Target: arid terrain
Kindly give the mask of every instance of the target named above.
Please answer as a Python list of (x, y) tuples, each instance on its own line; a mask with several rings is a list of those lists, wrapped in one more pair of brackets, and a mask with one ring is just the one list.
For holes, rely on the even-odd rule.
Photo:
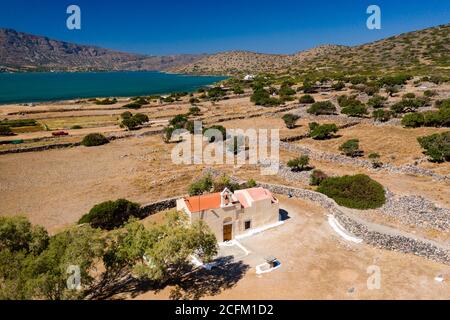
[[(122, 198), (144, 204), (167, 198), (186, 195), (189, 185), (203, 174), (208, 165), (178, 165), (172, 163), (171, 152), (176, 144), (164, 142), (162, 131), (174, 116), (188, 113), (193, 103), (201, 109), (199, 114), (189, 116), (193, 120), (202, 120), (204, 126), (221, 125), (227, 128), (279, 129), (281, 141), (280, 160), (282, 166), (301, 153), (294, 150), (307, 150), (313, 167), (331, 176), (366, 174), (383, 185), (394, 197), (406, 197), (434, 205), (432, 212), (442, 212), (435, 208), (450, 210), (450, 162), (429, 162), (417, 141), (418, 137), (449, 131), (448, 128), (404, 128), (397, 118), (385, 123), (378, 123), (368, 116), (355, 118), (342, 114), (315, 116), (306, 112), (309, 105), (297, 101), (303, 95), (298, 84), (293, 99), (275, 107), (260, 107), (250, 101), (251, 89), (246, 88), (242, 94), (227, 93), (227, 99), (207, 100), (199, 92), (170, 103), (155, 98), (137, 111), (123, 108), (131, 99), (119, 98), (117, 104), (100, 106), (88, 100), (41, 103), (35, 106), (9, 105), (0, 107), (0, 119), (16, 120), (35, 119), (37, 123), (35, 127), (13, 128), (15, 136), (2, 137), (0, 141), (24, 140), (19, 144), (0, 144), (0, 212), (2, 216), (25, 215), (34, 224), (42, 225), (53, 234), (75, 223), (97, 203)], [(289, 218), (279, 227), (243, 240), (241, 244), (252, 253), (233, 264), (237, 275), (222, 279), (221, 290), (214, 290), (205, 282), (193, 285), (197, 290), (181, 288), (186, 298), (261, 299), (450, 299), (450, 266), (421, 256), (378, 248), (368, 243), (355, 244), (342, 239), (327, 223), (328, 210), (319, 203), (278, 194), (282, 208), (288, 212)], [(381, 229), (388, 228), (450, 248), (450, 228), (444, 219), (439, 227), (430, 222), (432, 215), (421, 221), (413, 221), (404, 215), (420, 214), (412, 209), (404, 214), (396, 214), (398, 210), (406, 210), (404, 200), (399, 204), (372, 210), (340, 209)], [(268, 176), (262, 175), (259, 165), (232, 166), (228, 165), (213, 165), (214, 169), (240, 179), (313, 190), (307, 174), (286, 172)], [(383, 90), (379, 94), (388, 97), (388, 104), (398, 102), (405, 93), (413, 93), (418, 97), (423, 96), (426, 87), (437, 91), (431, 102), (450, 98), (450, 84), (430, 85), (413, 78), (391, 97)], [(308, 124), (314, 121), (321, 123), (334, 123), (341, 128), (333, 139), (315, 140), (308, 136)], [(336, 97), (355, 93), (365, 103), (369, 98), (348, 85), (342, 90), (321, 90), (311, 94), (316, 101), (331, 101), (340, 110)], [(126, 110), (146, 114), (150, 121), (137, 130), (127, 131), (119, 126), (121, 115)], [(339, 146), (348, 139), (359, 139), (364, 154), (356, 160), (341, 162)], [(268, 274), (256, 275), (254, 267), (270, 255), (275, 255), (283, 263), (281, 268)], [(172, 287), (158, 292), (126, 292), (115, 298), (162, 299), (169, 298)], [(367, 268), (372, 265), (380, 266), (382, 274), (381, 289), (367, 290)], [(88, 133), (102, 133), (110, 139), (110, 143), (90, 148), (78, 145)], [(380, 154), (380, 161), (388, 167), (375, 170), (362, 161), (369, 161), (368, 155), (375, 152)], [(282, 118), (287, 112), (300, 116), (294, 128), (288, 130)], [(56, 137), (51, 133), (65, 131), (69, 135)], [(158, 223), (161, 214), (149, 217)], [(444, 282), (435, 281), (436, 276), (443, 276)], [(198, 97), (198, 102), (188, 101)]]

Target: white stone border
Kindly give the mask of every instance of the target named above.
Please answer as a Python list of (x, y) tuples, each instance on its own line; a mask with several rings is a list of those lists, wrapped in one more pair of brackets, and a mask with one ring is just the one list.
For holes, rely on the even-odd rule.
[(348, 241), (353, 242), (358, 244), (363, 242), (363, 240), (352, 235), (337, 221), (333, 215), (328, 215), (328, 222), (331, 228), (343, 238)]

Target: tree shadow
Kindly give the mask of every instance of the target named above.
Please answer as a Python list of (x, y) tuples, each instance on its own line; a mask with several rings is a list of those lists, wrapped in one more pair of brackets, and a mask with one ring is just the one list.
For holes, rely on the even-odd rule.
[(174, 284), (174, 288), (170, 294), (170, 299), (177, 300), (197, 300), (203, 297), (217, 295), (224, 291), (233, 287), (239, 282), (250, 268), (249, 266), (241, 261), (233, 261), (233, 256), (230, 256), (221, 258), (217, 266), (209, 270), (202, 268), (195, 271), (180, 279)]
[(240, 261), (234, 262), (232, 256), (218, 258), (215, 261), (217, 265), (210, 270), (199, 268), (194, 269), (189, 266), (184, 270), (182, 275), (169, 280), (164, 283), (136, 278), (131, 275), (131, 270), (123, 270), (119, 273), (102, 279), (91, 291), (92, 291), (88, 298), (98, 300), (109, 299), (120, 300), (127, 296), (134, 298), (146, 292), (151, 291), (158, 292), (169, 286), (173, 288), (170, 293), (170, 299), (177, 300), (196, 300), (206, 296), (218, 295), (223, 291), (231, 288), (236, 285), (250, 268), (249, 266)]

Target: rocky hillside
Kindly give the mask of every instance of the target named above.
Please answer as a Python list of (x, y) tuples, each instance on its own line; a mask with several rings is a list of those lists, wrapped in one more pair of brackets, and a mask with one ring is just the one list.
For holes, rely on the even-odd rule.
[(33, 70), (131, 70), (156, 70), (195, 74), (227, 74), (231, 75), (266, 72), (275, 73), (294, 72), (298, 73), (324, 71), (350, 73), (357, 72), (416, 71), (434, 71), (442, 73), (450, 73), (450, 24), (403, 34), (371, 43), (352, 47), (333, 45), (322, 46), (290, 55), (280, 55), (257, 53), (245, 51), (235, 51), (206, 55), (145, 56), (114, 51), (97, 47), (72, 44), (23, 33), (8, 29), (0, 29), (0, 71)]
[(188, 73), (225, 74), (271, 72), (280, 73), (287, 71), (308, 72), (320, 70), (326, 70), (340, 72), (369, 72), (399, 70), (436, 70), (444, 72), (450, 72), (450, 24), (403, 34), (371, 43), (358, 46), (350, 47), (333, 45), (323, 46), (291, 55), (275, 55), (259, 54), (248, 52), (233, 52), (221, 53), (203, 58), (188, 65), (172, 69), (172, 71)]
[(46, 37), (41, 37), (19, 32), (9, 29), (0, 29), (0, 70), (34, 70), (38, 71), (45, 70), (156, 70), (164, 70), (177, 67), (191, 63), (204, 56), (198, 55), (151, 56), (131, 54), (115, 51), (92, 46), (79, 45), (50, 39)]

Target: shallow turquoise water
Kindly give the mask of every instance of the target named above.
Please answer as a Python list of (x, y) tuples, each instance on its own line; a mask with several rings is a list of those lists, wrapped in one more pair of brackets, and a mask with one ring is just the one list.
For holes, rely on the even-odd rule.
[(209, 76), (196, 76), (178, 75), (155, 72), (101, 72), (97, 73), (16, 73), (12, 74), (0, 73), (0, 104), (11, 103), (50, 101), (81, 98), (102, 97), (121, 97), (170, 93), (175, 92), (193, 91), (203, 86), (225, 79), (225, 77)]

